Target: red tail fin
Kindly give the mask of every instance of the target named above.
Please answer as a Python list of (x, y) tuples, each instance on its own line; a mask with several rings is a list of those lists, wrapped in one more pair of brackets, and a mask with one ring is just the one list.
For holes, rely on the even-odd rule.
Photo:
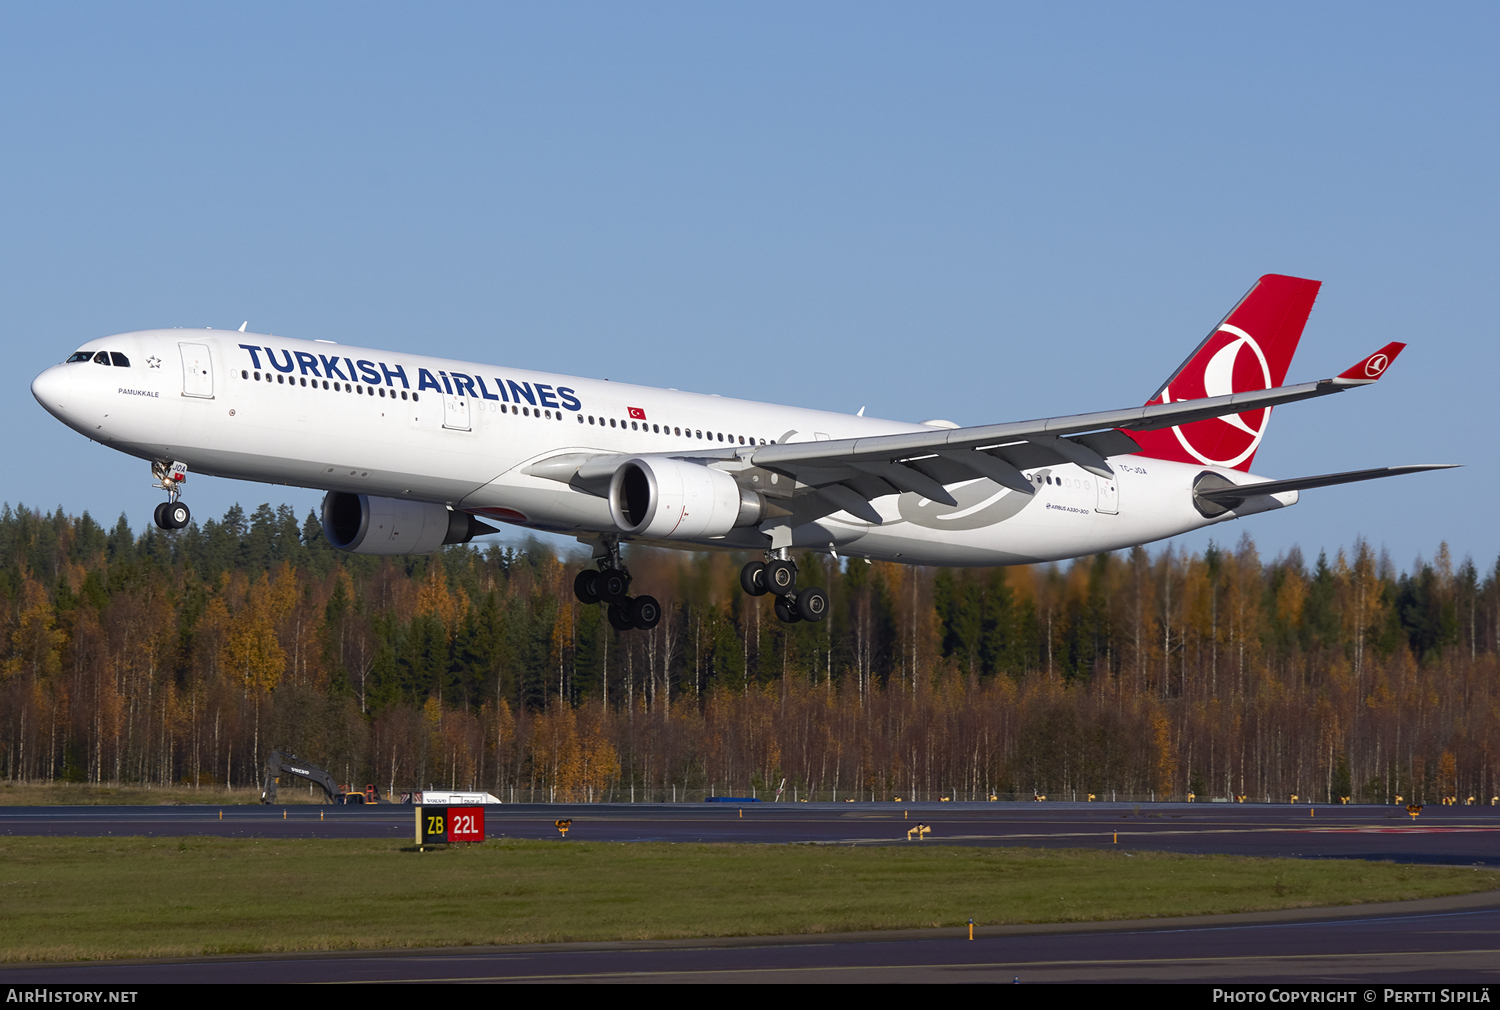
[[(1166, 403), (1281, 386), (1322, 282), (1278, 275), (1264, 275), (1147, 403)], [(1269, 407), (1152, 431), (1129, 433), (1141, 445), (1142, 455), (1160, 459), (1222, 466), (1248, 471), (1269, 423)]]

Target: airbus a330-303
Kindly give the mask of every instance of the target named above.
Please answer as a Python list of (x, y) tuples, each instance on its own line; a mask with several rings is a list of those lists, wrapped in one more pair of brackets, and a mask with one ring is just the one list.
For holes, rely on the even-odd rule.
[(180, 491), (188, 472), (322, 489), (323, 533), (342, 550), (379, 555), (422, 554), (498, 530), (484, 519), (571, 535), (594, 547), (594, 565), (581, 571), (573, 587), (581, 602), (606, 603), (614, 627), (649, 629), (661, 619), (660, 605), (651, 595), (632, 595), (620, 543), (761, 553), (741, 570), (742, 588), (752, 595), (772, 594), (781, 621), (822, 620), (830, 603), (823, 589), (799, 586), (794, 550), (934, 566), (999, 566), (1054, 561), (1124, 548), (1293, 504), (1302, 490), (1440, 467), (1404, 466), (1276, 480), (1249, 473), (1273, 407), (1375, 383), (1405, 346), (1392, 342), (1331, 379), (1282, 385), (1321, 284), (1269, 274), (1260, 279), (1143, 406), (969, 428), (943, 421), (901, 422), (429, 357), (234, 331), (157, 329), (94, 339), (32, 382), (33, 395), (54, 416), (89, 438), (149, 462), (164, 499), (154, 517), (162, 529), (182, 529), (191, 517)]

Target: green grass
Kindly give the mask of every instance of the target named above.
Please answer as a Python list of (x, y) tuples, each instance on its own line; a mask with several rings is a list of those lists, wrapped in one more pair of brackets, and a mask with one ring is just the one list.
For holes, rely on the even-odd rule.
[[(161, 805), (194, 804), (233, 805), (260, 804), (259, 788), (228, 789), (222, 786), (205, 786), (201, 788), (179, 785), (160, 787), (132, 785), (120, 786), (62, 783), (0, 783), (0, 806), (99, 805)], [(277, 806), (326, 802), (322, 790), (311, 796), (304, 786), (280, 789)]]
[(1438, 896), (1500, 887), (1495, 871), (1343, 861), (1275, 860), (1073, 850), (936, 847), (846, 848), (799, 846), (501, 842), (422, 853), (402, 850), (391, 841), (194, 839), (0, 838), (0, 959), (11, 962), (234, 953), (826, 932), (991, 923), (1100, 920), (1302, 907)]

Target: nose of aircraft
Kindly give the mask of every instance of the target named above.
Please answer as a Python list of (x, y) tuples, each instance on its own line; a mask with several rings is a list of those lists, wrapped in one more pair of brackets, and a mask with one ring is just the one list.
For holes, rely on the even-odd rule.
[(33, 394), (40, 404), (51, 413), (61, 418), (70, 398), (72, 383), (72, 372), (67, 365), (56, 365), (42, 372), (33, 380), (31, 387)]

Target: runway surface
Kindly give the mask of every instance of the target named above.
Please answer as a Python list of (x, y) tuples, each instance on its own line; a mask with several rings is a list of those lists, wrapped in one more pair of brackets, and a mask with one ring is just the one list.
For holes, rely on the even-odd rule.
[(137, 986), (167, 983), (313, 983), (648, 982), (743, 983), (1184, 982), (1215, 985), (1342, 983), (1357, 987), (1500, 982), (1500, 894), (1489, 894), (1378, 906), (1124, 923), (988, 929), (971, 942), (958, 930), (907, 931), (820, 937), (745, 938), (711, 941), (588, 944), (269, 957), (258, 956), (43, 966), (0, 965), (0, 985)]
[[(485, 807), (488, 838), (560, 839), (554, 820), (573, 820), (566, 840), (868, 845), (908, 844), (907, 831), (919, 822), (932, 828), (921, 844), (1002, 845), (1093, 848), (1111, 846), (1189, 853), (1218, 853), (1278, 857), (1354, 858), (1419, 863), (1500, 866), (1500, 807), (1428, 806), (1415, 820), (1401, 807), (1267, 804), (951, 803), (927, 804), (675, 804), (511, 804)], [(43, 836), (212, 836), (278, 838), (414, 838), (411, 806), (322, 807), (310, 806), (0, 807), (0, 834)]]
[[(710, 941), (590, 944), (326, 955), (256, 956), (41, 966), (0, 965), (0, 981), (7, 985), (142, 985), (167, 982), (756, 982), (1053, 982), (1346, 983), (1357, 985), (1500, 982), (1500, 891), (1466, 897), (1389, 905), (1129, 923), (983, 928), (972, 942), (951, 931), (918, 931), (819, 937), (743, 938)], [(593, 841), (733, 842), (846, 845), (1014, 845), (1377, 860), (1500, 867), (1500, 808), (1428, 806), (1415, 820), (1402, 808), (1382, 806), (1055, 803), (823, 804), (684, 804), (503, 805), (484, 808), (488, 838), (553, 839), (559, 844)], [(414, 810), (403, 806), (299, 807), (0, 807), (0, 834), (39, 836), (211, 836), (273, 838), (387, 838), (400, 845), (413, 840)], [(924, 841), (907, 841), (907, 831), (921, 823), (932, 829)], [(565, 840), (552, 823), (561, 818), (573, 820)]]

